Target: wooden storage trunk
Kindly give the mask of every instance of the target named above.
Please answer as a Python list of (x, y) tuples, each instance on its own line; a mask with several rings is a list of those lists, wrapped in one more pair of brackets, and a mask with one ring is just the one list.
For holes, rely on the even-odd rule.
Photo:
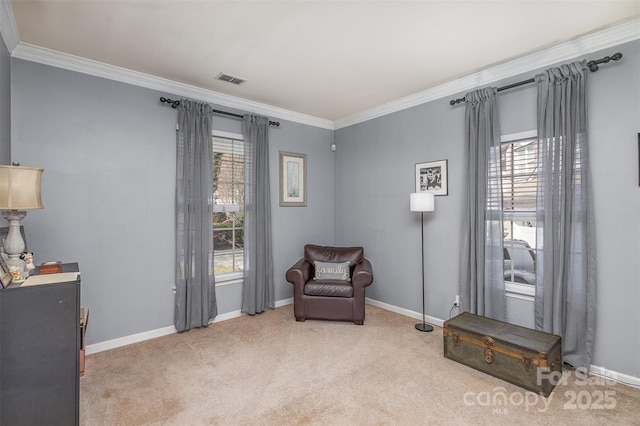
[(448, 358), (534, 392), (548, 396), (555, 386), (555, 380), (549, 380), (551, 372), (562, 372), (562, 359), (561, 336), (546, 333), (465, 312), (444, 322), (443, 334), (444, 338), (444, 356)]

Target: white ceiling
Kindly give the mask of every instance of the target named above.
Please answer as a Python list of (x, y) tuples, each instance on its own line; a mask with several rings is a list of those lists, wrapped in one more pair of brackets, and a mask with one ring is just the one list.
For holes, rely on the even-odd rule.
[[(488, 68), (637, 18), (640, 14), (640, 0), (628, 1), (601, 0), (597, 1), (284, 1), (144, 0), (10, 0), (20, 42), (132, 70), (267, 105), (332, 121), (346, 117), (443, 84)], [(248, 81), (240, 87), (213, 79), (221, 72), (244, 78)]]

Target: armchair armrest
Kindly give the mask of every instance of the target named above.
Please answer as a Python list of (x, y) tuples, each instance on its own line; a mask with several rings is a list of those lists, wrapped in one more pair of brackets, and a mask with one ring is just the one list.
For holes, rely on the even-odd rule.
[(311, 264), (303, 258), (298, 261), (290, 268), (286, 271), (286, 280), (294, 285), (294, 314), (297, 321), (304, 321), (305, 319), (304, 288), (305, 284), (311, 279), (313, 271), (313, 265)]
[(312, 271), (313, 266), (303, 258), (298, 261), (290, 268), (286, 271), (286, 277), (287, 281), (295, 285), (297, 284), (301, 284), (303, 285), (311, 279)]
[(352, 277), (352, 282), (354, 289), (359, 288), (364, 288), (368, 286), (372, 283), (373, 279), (373, 275), (371, 263), (367, 259), (363, 259), (362, 262), (355, 265), (354, 270)]

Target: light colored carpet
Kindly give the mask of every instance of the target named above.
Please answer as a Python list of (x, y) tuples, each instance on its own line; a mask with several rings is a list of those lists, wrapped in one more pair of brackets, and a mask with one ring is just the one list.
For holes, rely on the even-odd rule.
[(604, 379), (592, 378), (591, 384), (577, 379), (572, 371), (567, 384), (559, 384), (550, 398), (542, 397), (444, 358), (442, 329), (438, 327), (431, 333), (420, 333), (414, 329), (415, 320), (367, 304), (365, 326), (357, 326), (350, 323), (307, 320), (304, 324), (294, 321), (292, 304), (253, 317), (245, 316), (184, 333), (171, 335), (88, 356), (85, 376), (81, 379), (80, 416), (82, 425), (468, 425), (522, 424), (531, 425), (570, 424), (591, 425), (640, 425), (640, 390), (620, 384), (606, 383)]

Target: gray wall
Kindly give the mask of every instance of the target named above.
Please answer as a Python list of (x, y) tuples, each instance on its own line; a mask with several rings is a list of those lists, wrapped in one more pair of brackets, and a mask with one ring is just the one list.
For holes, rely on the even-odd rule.
[[(12, 90), (13, 160), (45, 169), (42, 181), (43, 210), (29, 212), (24, 221), (29, 248), (34, 251), (36, 263), (51, 260), (78, 261), (82, 272), (82, 305), (90, 309), (91, 315), (87, 343), (92, 344), (173, 325), (173, 304), (174, 264), (175, 126), (178, 112), (159, 102), (159, 97), (173, 95), (17, 59), (12, 59)], [(282, 126), (270, 130), (270, 151), (276, 300), (292, 297), (292, 287), (284, 279), (285, 270), (302, 255), (304, 242), (333, 243), (333, 155), (329, 149), (331, 131), (280, 120)], [(307, 153), (308, 163), (309, 199), (307, 208), (279, 208), (278, 203), (278, 150)], [(219, 314), (240, 310), (241, 285), (217, 286)], [(218, 130), (241, 133), (241, 121), (220, 116), (213, 125)]]
[[(447, 320), (455, 296), (458, 292), (459, 242), (463, 196), (462, 179), (464, 132), (464, 105), (450, 107), (446, 98), (338, 130), (335, 134), (338, 149), (335, 162), (335, 184), (336, 244), (363, 244), (367, 257), (373, 261), (375, 282), (367, 291), (367, 297), (416, 312), (421, 312), (420, 215), (409, 211), (409, 194), (414, 191), (414, 164), (420, 162), (449, 159), (449, 195), (436, 197), (436, 212), (425, 214), (425, 261), (427, 296), (427, 315)], [(640, 266), (640, 190), (638, 186), (638, 134), (640, 127), (640, 41), (588, 55), (595, 59), (620, 50), (624, 55), (623, 61), (602, 66), (599, 72), (589, 75), (590, 143), (597, 236), (598, 292), (596, 346), (592, 364), (640, 378), (640, 308)], [(535, 129), (536, 88), (531, 85), (500, 93), (501, 134), (508, 134)], [(537, 71), (495, 83), (499, 86), (531, 77)]]
[(449, 196), (436, 197), (436, 211), (424, 215), (426, 286), (428, 290), (427, 314), (440, 318), (445, 318), (457, 292), (457, 268), (460, 233), (459, 226), (462, 197), (461, 181), (462, 153), (463, 127), (464, 109), (450, 109), (447, 102), (431, 102), (419, 106), (342, 129), (336, 132), (337, 153), (335, 162), (336, 174), (335, 202), (336, 206), (336, 245), (362, 244), (365, 249), (365, 256), (372, 261), (375, 277), (373, 285), (367, 288), (367, 297), (417, 312), (422, 312), (421, 291), (421, 236), (420, 214), (409, 212), (409, 194), (415, 191), (414, 165), (419, 162), (448, 159)]
[(0, 164), (11, 164), (11, 79), (10, 56), (7, 48), (1, 33), (0, 34)]
[[(158, 103), (159, 96), (171, 95), (12, 58), (12, 79), (6, 77), (6, 67), (0, 63), (0, 84), (12, 81), (12, 160), (45, 168), (43, 187), (44, 210), (30, 212), (25, 221), (29, 247), (35, 251), (36, 263), (48, 260), (79, 261), (83, 273), (82, 304), (92, 310), (87, 343), (91, 344), (171, 325), (173, 312), (174, 201), (175, 177), (175, 111)], [(292, 297), (290, 285), (283, 280), (286, 268), (301, 256), (303, 243), (363, 245), (374, 266), (376, 277), (367, 297), (421, 313), (420, 242), (420, 216), (409, 211), (408, 197), (414, 190), (414, 165), (418, 162), (449, 159), (449, 196), (436, 198), (436, 211), (425, 215), (427, 314), (446, 320), (458, 286), (459, 241), (462, 200), (462, 170), (464, 106), (450, 107), (445, 98), (336, 131), (337, 153), (330, 153), (331, 131), (284, 121), (270, 132), (276, 299)], [(601, 53), (624, 52), (623, 62), (606, 65), (590, 77), (591, 146), (598, 249), (598, 323), (594, 364), (640, 378), (640, 311), (637, 307), (640, 296), (640, 238), (637, 133), (640, 129), (640, 41)], [(278, 208), (277, 174), (279, 149), (308, 155), (308, 208)], [(500, 94), (500, 116), (503, 135), (535, 128), (535, 88), (529, 86)], [(240, 285), (217, 287), (220, 314), (240, 309)], [(219, 117), (216, 129), (241, 133), (239, 121)], [(496, 83), (500, 85), (530, 77), (532, 73)], [(4, 140), (0, 142), (0, 154), (9, 150)]]

